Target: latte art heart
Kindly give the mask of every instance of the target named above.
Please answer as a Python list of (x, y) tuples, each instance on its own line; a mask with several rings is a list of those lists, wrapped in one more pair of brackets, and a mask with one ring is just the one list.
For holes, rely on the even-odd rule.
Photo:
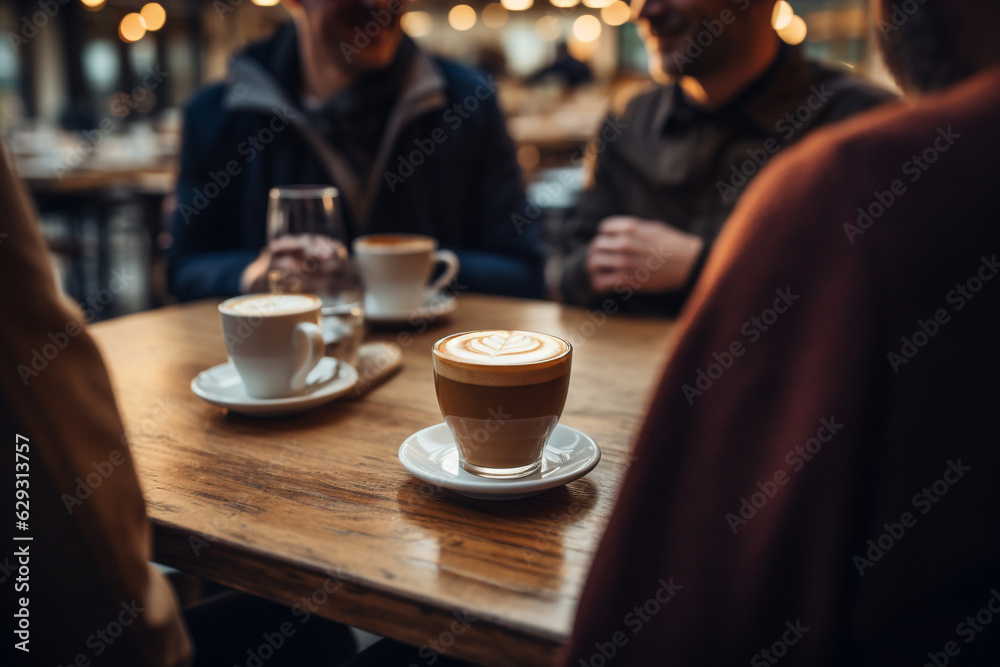
[(436, 344), (434, 354), (445, 360), (458, 364), (496, 368), (501, 367), (522, 367), (540, 363), (546, 364), (567, 354), (571, 348), (566, 342), (557, 337), (535, 332), (504, 330), (485, 330), (468, 332), (447, 337)]
[(494, 333), (484, 338), (472, 338), (467, 341), (467, 346), (475, 351), (487, 354), (492, 358), (499, 356), (525, 354), (538, 349), (543, 344), (538, 339), (519, 333), (507, 336), (498, 333)]

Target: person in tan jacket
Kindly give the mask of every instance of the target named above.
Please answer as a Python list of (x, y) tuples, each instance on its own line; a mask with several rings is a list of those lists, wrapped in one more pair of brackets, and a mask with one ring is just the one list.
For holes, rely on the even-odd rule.
[[(0, 389), (0, 436), (6, 441), (4, 470), (5, 494), (12, 504), (18, 500), (9, 551), (0, 552), (0, 579), (14, 607), (4, 626), (13, 630), (14, 654), (18, 665), (119, 665), (133, 667), (179, 667), (191, 664), (192, 649), (172, 586), (152, 565), (149, 521), (108, 375), (96, 345), (87, 332), (79, 309), (60, 296), (33, 209), (0, 146)], [(19, 374), (18, 366), (30, 367), (33, 349), (44, 355), (47, 365), (37, 374)]]

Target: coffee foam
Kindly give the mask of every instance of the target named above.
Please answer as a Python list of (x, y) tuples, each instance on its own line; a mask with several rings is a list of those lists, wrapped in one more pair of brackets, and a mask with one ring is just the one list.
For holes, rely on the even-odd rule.
[(358, 237), (355, 242), (355, 249), (368, 253), (391, 254), (435, 251), (436, 243), (434, 238), (418, 236), (384, 234)]
[(320, 305), (320, 301), (317, 296), (300, 294), (258, 294), (227, 300), (220, 305), (220, 311), (231, 315), (255, 317), (276, 317), (297, 314), (311, 311)]
[(541, 333), (511, 330), (484, 330), (453, 335), (440, 340), (433, 347), (434, 367), (438, 374), (456, 381), (489, 386), (512, 386), (534, 384), (554, 379), (569, 371), (573, 348), (565, 341), (557, 337)]

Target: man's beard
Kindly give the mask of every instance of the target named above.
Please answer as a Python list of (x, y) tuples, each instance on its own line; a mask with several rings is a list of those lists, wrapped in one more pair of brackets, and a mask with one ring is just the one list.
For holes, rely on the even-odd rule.
[(953, 43), (954, 37), (947, 32), (938, 0), (927, 0), (911, 15), (901, 9), (904, 4), (898, 0), (880, 0), (882, 11), (881, 20), (875, 24), (875, 31), (883, 57), (890, 71), (904, 90), (915, 90), (926, 92), (947, 88), (968, 76), (971, 72), (962, 62)]

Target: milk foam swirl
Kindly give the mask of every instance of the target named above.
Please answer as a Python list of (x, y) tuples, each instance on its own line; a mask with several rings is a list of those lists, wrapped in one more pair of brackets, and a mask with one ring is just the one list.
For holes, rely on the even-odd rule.
[(554, 359), (566, 353), (569, 349), (568, 345), (560, 339), (552, 336), (530, 332), (501, 330), (471, 332), (448, 338), (440, 342), (436, 347), (437, 353), (444, 358), (454, 361), (486, 366), (504, 366), (536, 363)]
[(238, 316), (276, 317), (306, 312), (316, 308), (319, 301), (316, 296), (301, 294), (260, 294), (230, 299), (222, 304), (223, 310)]

